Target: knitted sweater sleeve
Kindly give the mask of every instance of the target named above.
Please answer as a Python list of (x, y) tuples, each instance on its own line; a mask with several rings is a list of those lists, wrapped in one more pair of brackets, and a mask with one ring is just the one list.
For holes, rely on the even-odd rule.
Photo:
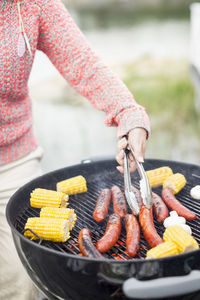
[(105, 123), (109, 126), (118, 126), (118, 137), (125, 135), (132, 129), (136, 127), (141, 127), (146, 129), (149, 134), (150, 128), (149, 119), (143, 107), (137, 104), (129, 90), (124, 84), (100, 59), (95, 53), (83, 34), (79, 29), (63, 4), (60, 0), (36, 0), (40, 8), (40, 13), (39, 36), (37, 48), (45, 53), (62, 75), (76, 91), (87, 98), (94, 107), (105, 112)]

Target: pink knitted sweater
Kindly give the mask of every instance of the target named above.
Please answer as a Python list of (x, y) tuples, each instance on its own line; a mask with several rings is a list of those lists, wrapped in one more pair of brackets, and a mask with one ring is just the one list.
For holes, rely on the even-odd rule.
[(28, 81), (36, 50), (39, 49), (45, 53), (63, 76), (77, 91), (88, 99), (94, 107), (105, 112), (105, 123), (109, 126), (118, 126), (118, 137), (123, 136), (131, 129), (137, 127), (144, 127), (149, 133), (149, 120), (143, 107), (139, 106), (134, 100), (132, 95), (127, 88), (113, 72), (106, 67), (96, 55), (87, 41), (74, 22), (72, 18), (60, 0), (23, 0), (21, 6), (21, 15), (23, 20), (25, 31), (28, 36), (33, 56), (31, 56), (27, 49), (23, 57), (18, 57), (17, 52), (17, 44), (19, 33), (19, 25), (17, 5), (17, 0), (0, 0), (0, 165), (11, 162), (26, 155), (36, 147), (37, 143), (33, 133), (32, 122), (31, 100), (29, 96), (28, 87)]

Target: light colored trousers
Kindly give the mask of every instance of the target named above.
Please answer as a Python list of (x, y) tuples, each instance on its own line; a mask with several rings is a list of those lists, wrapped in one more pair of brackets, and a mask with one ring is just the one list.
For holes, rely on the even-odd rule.
[(11, 163), (4, 165), (0, 167), (0, 300), (34, 300), (39, 298), (38, 294), (26, 272), (17, 254), (12, 237), (10, 229), (5, 216), (5, 211), (8, 200), (17, 189), (34, 178), (41, 175), (40, 159), (41, 159), (43, 152), (39, 146), (38, 148), (23, 158)]

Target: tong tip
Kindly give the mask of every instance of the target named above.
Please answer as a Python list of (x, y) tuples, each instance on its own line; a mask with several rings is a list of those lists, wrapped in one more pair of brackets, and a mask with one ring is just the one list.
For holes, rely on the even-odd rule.
[(131, 191), (125, 191), (125, 195), (128, 203), (130, 207), (133, 211), (135, 214), (136, 215), (140, 214), (139, 213), (139, 206), (136, 198), (134, 193)]

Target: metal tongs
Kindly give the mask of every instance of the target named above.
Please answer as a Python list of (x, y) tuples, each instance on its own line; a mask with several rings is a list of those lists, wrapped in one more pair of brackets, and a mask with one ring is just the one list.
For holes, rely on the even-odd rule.
[(153, 199), (152, 192), (150, 187), (149, 182), (142, 164), (137, 161), (134, 155), (134, 153), (132, 149), (125, 148), (124, 153), (125, 151), (124, 160), (124, 175), (125, 195), (126, 199), (130, 208), (134, 211), (135, 215), (138, 215), (139, 213), (140, 208), (135, 195), (133, 191), (132, 192), (131, 179), (129, 165), (129, 154), (130, 152), (135, 161), (137, 170), (139, 174), (140, 178), (140, 191), (142, 200), (145, 206), (149, 209), (151, 208), (153, 203)]

